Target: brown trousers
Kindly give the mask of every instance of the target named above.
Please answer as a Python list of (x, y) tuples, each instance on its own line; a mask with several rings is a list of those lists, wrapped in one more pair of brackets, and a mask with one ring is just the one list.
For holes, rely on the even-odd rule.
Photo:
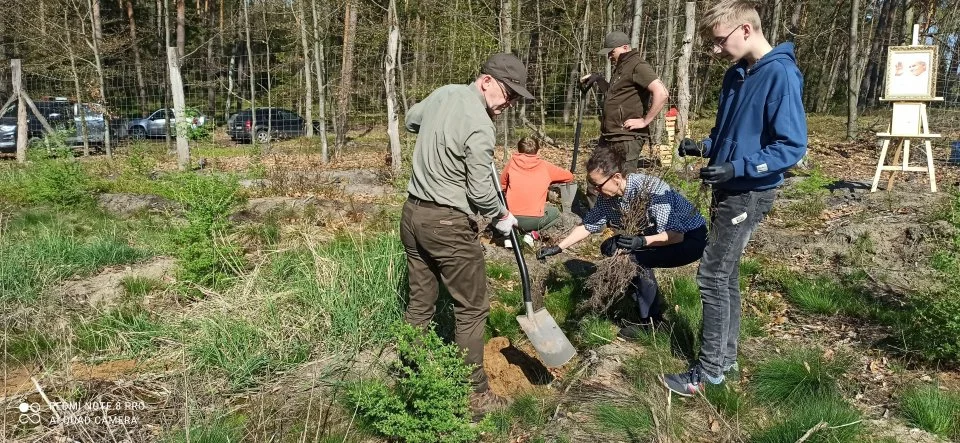
[(647, 137), (641, 137), (633, 140), (615, 141), (609, 141), (601, 140), (597, 149), (618, 149), (624, 158), (623, 171), (624, 174), (636, 173), (639, 170), (640, 160), (643, 148), (647, 141)]
[(404, 320), (415, 326), (427, 327), (435, 314), (441, 279), (452, 297), (455, 309), (455, 343), (466, 352), (465, 362), (476, 366), (471, 379), (477, 392), (487, 391), (488, 387), (487, 377), (483, 369), (484, 332), (490, 306), (486, 290), (485, 262), (476, 222), (462, 212), (452, 208), (438, 206), (432, 203), (411, 198), (403, 206), (400, 234), (407, 258), (409, 286), (409, 299)]

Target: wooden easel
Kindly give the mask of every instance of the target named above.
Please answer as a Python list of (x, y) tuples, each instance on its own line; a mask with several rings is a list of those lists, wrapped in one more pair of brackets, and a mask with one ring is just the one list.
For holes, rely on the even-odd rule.
[[(936, 182), (932, 151), (932, 139), (941, 138), (940, 134), (930, 134), (927, 113), (927, 102), (934, 101), (942, 101), (944, 98), (931, 98), (933, 99), (898, 100), (894, 102), (891, 122), (886, 132), (876, 134), (878, 138), (883, 140), (878, 163), (872, 185), (871, 192), (877, 191), (879, 182), (883, 171), (893, 171), (888, 181), (886, 190), (892, 190), (897, 171), (910, 172), (928, 172), (931, 192), (937, 192)], [(926, 166), (909, 166), (911, 140), (923, 140), (926, 158)], [(896, 142), (893, 165), (886, 165), (886, 156), (891, 142)], [(919, 46), (919, 25), (914, 25), (912, 46)], [(881, 98), (881, 101), (894, 101)]]

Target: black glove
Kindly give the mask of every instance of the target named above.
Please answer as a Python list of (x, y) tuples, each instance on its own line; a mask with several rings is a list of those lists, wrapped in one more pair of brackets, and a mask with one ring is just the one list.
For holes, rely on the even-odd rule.
[(647, 243), (645, 236), (637, 236), (619, 235), (614, 238), (617, 238), (616, 242), (617, 248), (623, 249), (634, 252), (642, 249), (646, 247)]
[(700, 170), (700, 177), (705, 184), (712, 185), (723, 183), (733, 178), (735, 173), (733, 164), (728, 162), (722, 164), (705, 167)]
[(620, 235), (614, 235), (601, 243), (600, 250), (603, 255), (607, 257), (612, 257), (616, 253), (617, 247), (617, 241)]
[(684, 157), (688, 155), (692, 156), (703, 157), (703, 147), (702, 143), (688, 138), (685, 138), (680, 142), (678, 150), (678, 154), (680, 157)]
[(558, 246), (549, 246), (541, 248), (537, 255), (537, 259), (543, 261), (550, 256), (556, 255), (562, 252), (562, 248)]
[(586, 79), (581, 81), (580, 88), (581, 92), (587, 91), (599, 80), (603, 79), (602, 75), (598, 73), (592, 73)]

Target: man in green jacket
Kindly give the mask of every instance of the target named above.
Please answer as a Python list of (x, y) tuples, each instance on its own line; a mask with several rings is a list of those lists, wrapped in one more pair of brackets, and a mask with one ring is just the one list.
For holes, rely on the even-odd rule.
[(595, 84), (604, 94), (603, 112), (601, 119), (601, 129), (600, 148), (612, 148), (619, 149), (626, 159), (623, 172), (627, 174), (637, 171), (643, 146), (650, 137), (649, 126), (661, 111), (669, 96), (667, 89), (652, 68), (637, 51), (631, 49), (629, 37), (624, 33), (617, 31), (605, 36), (603, 48), (598, 54), (608, 57), (615, 66), (609, 82), (598, 72), (581, 77), (581, 87), (585, 90)]
[(518, 222), (499, 201), (490, 168), (495, 147), (495, 127), (492, 119), (521, 97), (533, 98), (526, 88), (526, 68), (513, 54), (496, 54), (487, 59), (474, 83), (442, 86), (408, 110), (405, 120), (407, 130), (418, 134), (412, 161), (413, 171), (408, 187), (408, 198), (402, 210), (400, 236), (406, 252), (409, 282), (409, 301), (404, 319), (412, 325), (427, 327), (434, 316), (440, 280), (446, 286), (455, 303), (455, 341), (466, 353), (466, 362), (475, 366), (471, 379), (476, 391), (471, 397), (471, 406), (475, 412), (484, 412), (505, 402), (490, 391), (483, 367), (484, 329), (489, 310), (484, 257), (477, 224), (469, 216), (475, 213), (497, 220), (495, 228), (506, 235)]

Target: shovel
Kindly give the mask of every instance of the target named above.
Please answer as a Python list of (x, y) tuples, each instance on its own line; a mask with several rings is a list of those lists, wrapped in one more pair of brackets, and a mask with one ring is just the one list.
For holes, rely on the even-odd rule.
[[(571, 165), (569, 169), (571, 173), (575, 173), (579, 151), (583, 117), (586, 104), (586, 98), (589, 88), (581, 93), (580, 97), (578, 114), (575, 128), (573, 152)], [(576, 195), (578, 187), (576, 182), (557, 185), (560, 190), (561, 201), (564, 212), (572, 212), (572, 205)]]
[[(518, 240), (516, 230), (511, 230), (510, 237), (522, 280), (522, 290), (525, 309), (525, 315), (516, 316), (520, 326), (540, 356), (546, 367), (550, 368), (562, 366), (566, 363), (576, 354), (576, 350), (560, 328), (555, 320), (544, 307), (534, 312), (528, 272), (521, 250), (521, 244)], [(500, 186), (499, 176), (492, 161), (490, 167), (495, 187), (501, 202), (506, 206), (506, 201)]]

